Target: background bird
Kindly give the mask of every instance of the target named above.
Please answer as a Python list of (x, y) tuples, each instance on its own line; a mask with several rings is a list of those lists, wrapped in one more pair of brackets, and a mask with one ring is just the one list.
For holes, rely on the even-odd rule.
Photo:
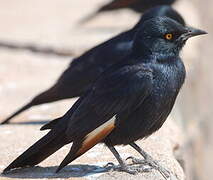
[[(134, 38), (131, 53), (125, 57), (119, 62), (113, 65), (103, 72), (88, 91), (82, 96), (77, 101), (64, 116), (49, 123), (41, 128), (42, 130), (47, 129), (51, 129), (47, 134), (33, 145), (10, 164), (4, 171), (4, 174), (11, 169), (28, 166), (33, 166), (39, 163), (66, 144), (73, 143), (69, 152), (58, 168), (56, 172), (61, 170), (65, 166), (83, 154), (99, 142), (104, 142), (117, 159), (120, 165), (120, 170), (130, 173), (136, 173), (141, 169), (126, 165), (114, 147), (116, 145), (130, 145), (135, 149), (143, 156), (150, 166), (157, 169), (166, 179), (170, 175), (168, 171), (161, 167), (146, 154), (140, 147), (135, 144), (136, 141), (150, 135), (161, 127), (170, 113), (174, 104), (179, 91), (183, 84), (185, 79), (185, 70), (184, 65), (179, 56), (180, 51), (184, 45), (188, 38), (207, 33), (201, 30), (186, 27), (169, 18), (163, 17), (158, 17), (145, 21), (139, 28)], [(140, 160), (134, 158), (134, 162), (138, 163)]]
[(182, 17), (179, 13), (169, 6), (159, 6), (149, 10), (144, 14), (136, 25), (131, 29), (118, 35), (111, 39), (89, 50), (79, 57), (74, 59), (66, 70), (62, 74), (54, 85), (47, 90), (34, 97), (31, 101), (7, 118), (1, 122), (3, 124), (8, 123), (13, 117), (26, 110), (33, 106), (65, 99), (70, 98), (81, 96), (90, 86), (103, 71), (114, 63), (119, 62), (122, 58), (130, 53), (132, 45), (132, 41), (136, 31), (141, 24), (145, 21), (153, 17), (162, 16), (166, 16), (171, 18), (175, 20), (184, 25), (185, 25), (184, 19)]
[(84, 23), (90, 20), (100, 14), (104, 12), (113, 11), (123, 9), (130, 9), (134, 11), (139, 13), (143, 13), (147, 10), (156, 6), (163, 5), (171, 5), (177, 0), (112, 0), (112, 1), (106, 4), (101, 7), (96, 11), (90, 15), (81, 20), (80, 23)]

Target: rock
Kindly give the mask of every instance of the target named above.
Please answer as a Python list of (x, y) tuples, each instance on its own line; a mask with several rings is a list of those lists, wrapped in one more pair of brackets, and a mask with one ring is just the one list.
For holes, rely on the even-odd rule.
[[(95, 146), (85, 154), (63, 169), (60, 173), (56, 174), (54, 172), (69, 150), (70, 145), (67, 145), (37, 166), (32, 168), (27, 168), (20, 170), (16, 170), (6, 175), (2, 175), (1, 179), (14, 178), (20, 178), (29, 179), (27, 178), (40, 179), (45, 178), (52, 179), (57, 178), (64, 179), (68, 178), (81, 179), (99, 179), (103, 180), (112, 179), (120, 179), (124, 180), (127, 179), (156, 180), (164, 180), (161, 174), (155, 170), (148, 172), (140, 173), (136, 175), (132, 175), (122, 172), (113, 171), (105, 172), (107, 170), (103, 166), (112, 161), (114, 164), (118, 164), (114, 157), (107, 148), (100, 144)], [(137, 143), (164, 167), (173, 173), (173, 178), (170, 180), (184, 180), (184, 173), (182, 168), (175, 157), (175, 152), (180, 148), (183, 141), (182, 133), (177, 125), (170, 119), (168, 119), (164, 126), (157, 132), (144, 140), (141, 140)], [(4, 125), (0, 127), (0, 138), (2, 143), (0, 145), (1, 152), (0, 153), (0, 172), (15, 158), (46, 133), (39, 131), (39, 125)], [(124, 159), (130, 156), (141, 158), (133, 149), (128, 146), (117, 146), (116, 148)]]

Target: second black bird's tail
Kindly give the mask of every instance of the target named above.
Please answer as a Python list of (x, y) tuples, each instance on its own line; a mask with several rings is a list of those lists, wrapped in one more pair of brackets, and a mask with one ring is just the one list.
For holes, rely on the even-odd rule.
[(0, 123), (1, 124), (5, 124), (9, 123), (10, 120), (14, 117), (26, 110), (32, 107), (33, 106), (42, 104), (51, 102), (56, 101), (61, 99), (63, 99), (59, 97), (57, 92), (57, 88), (58, 87), (54, 86), (53, 87), (34, 97), (31, 102), (28, 103), (24, 106), (15, 112), (7, 118)]
[(122, 3), (122, 2), (127, 0), (123, 0), (121, 1), (113, 1), (105, 5), (104, 5), (94, 12), (85, 17), (79, 21), (79, 24), (83, 24), (89, 21), (97, 16), (101, 13), (103, 12), (110, 11), (122, 8), (126, 8), (124, 7), (128, 6), (128, 3)]
[(138, 2), (138, 0), (116, 0), (112, 1), (102, 6), (97, 10), (93, 13), (85, 17), (84, 19), (80, 20), (80, 24), (82, 24), (86, 22), (87, 22), (95, 17), (99, 14), (103, 12), (111, 11), (116, 10), (117, 10), (130, 7), (131, 6)]
[(32, 102), (31, 102), (27, 104), (11, 115), (2, 121), (0, 124), (5, 124), (9, 123), (10, 120), (17, 115), (26, 110), (33, 106)]
[(48, 157), (58, 150), (63, 146), (66, 144), (65, 137), (65, 135), (62, 128), (60, 131), (52, 130), (46, 135), (39, 140), (22, 154), (16, 159), (5, 169), (4, 169), (3, 173), (5, 173), (12, 169), (17, 168), (25, 167), (30, 166), (34, 166), (41, 162)]

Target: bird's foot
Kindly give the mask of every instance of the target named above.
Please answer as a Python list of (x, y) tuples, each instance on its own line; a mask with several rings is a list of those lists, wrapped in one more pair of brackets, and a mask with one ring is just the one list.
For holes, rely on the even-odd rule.
[(115, 164), (111, 162), (108, 163), (103, 167), (107, 169), (110, 168), (111, 168), (115, 166)]
[(148, 164), (145, 159), (139, 159), (131, 156), (125, 159), (127, 160), (131, 160), (132, 162), (132, 164), (139, 164), (148, 165)]
[(147, 167), (141, 166), (129, 166), (125, 164), (121, 166), (119, 165), (114, 165), (114, 163), (108, 163), (108, 164), (104, 166), (104, 168), (111, 169), (114, 171), (118, 171), (125, 172), (131, 174), (135, 174), (143, 172), (150, 172), (151, 169)]
[(129, 160), (129, 159), (131, 160), (133, 164), (141, 164), (150, 166), (153, 169), (155, 169), (160, 172), (163, 177), (167, 180), (171, 179), (171, 172), (170, 172), (159, 164), (156, 160), (152, 159), (152, 157), (148, 157), (147, 159), (138, 159), (133, 157), (129, 157), (125, 160)]

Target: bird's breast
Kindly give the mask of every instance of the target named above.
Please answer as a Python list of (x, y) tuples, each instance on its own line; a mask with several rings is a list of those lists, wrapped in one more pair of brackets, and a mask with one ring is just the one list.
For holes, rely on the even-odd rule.
[(126, 118), (126, 116), (117, 116), (117, 126), (113, 132), (109, 136), (110, 140), (113, 145), (120, 144), (126, 144), (148, 136), (159, 129), (163, 124), (171, 111), (179, 91), (184, 81), (185, 77), (185, 71), (184, 66), (181, 65), (177, 66), (172, 66), (164, 67), (160, 66), (153, 68), (153, 73), (154, 77), (152, 90), (150, 94), (144, 100), (139, 107)]

